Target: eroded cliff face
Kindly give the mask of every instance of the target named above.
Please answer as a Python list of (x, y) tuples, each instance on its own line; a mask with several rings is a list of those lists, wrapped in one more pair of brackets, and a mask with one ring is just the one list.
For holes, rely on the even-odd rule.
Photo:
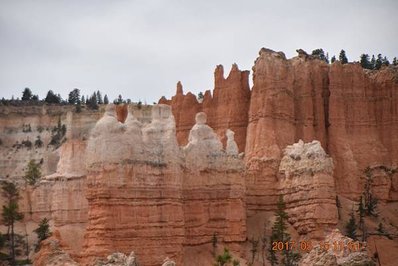
[(152, 122), (143, 126), (130, 112), (125, 124), (118, 122), (112, 105), (109, 105), (104, 117), (100, 119), (94, 128), (87, 149), (87, 197), (89, 209), (82, 264), (91, 264), (97, 258), (104, 257), (116, 250), (126, 253), (134, 251), (144, 265), (159, 265), (165, 257), (170, 257), (180, 266), (183, 262), (184, 246), (210, 243), (213, 235), (217, 234), (219, 241), (237, 243), (245, 241), (246, 226), (243, 171), (243, 161), (239, 158), (237, 153), (228, 155), (224, 152), (222, 144), (215, 133), (206, 123), (205, 114), (198, 114), (196, 123), (190, 132), (188, 144), (182, 149), (177, 145), (175, 122), (169, 105), (155, 105), (152, 110)]
[(209, 90), (204, 93), (204, 97), (199, 103), (195, 95), (189, 92), (184, 96), (181, 82), (178, 82), (177, 87), (176, 94), (170, 101), (162, 97), (158, 103), (171, 105), (174, 117), (176, 118), (177, 132), (177, 140), (180, 145), (187, 145), (189, 132), (195, 122), (195, 114), (202, 111), (207, 114), (209, 126), (213, 128), (220, 138), (223, 144), (227, 144), (225, 135), (227, 128), (235, 132), (235, 139), (241, 153), (245, 150), (246, 136), (246, 130), (248, 123), (248, 113), (250, 98), (250, 91), (248, 79), (249, 75), (249, 71), (240, 71), (235, 63), (231, 69), (227, 78), (224, 77), (224, 70), (222, 65), (217, 66), (214, 73), (214, 86), (213, 95)]
[[(159, 102), (172, 106), (157, 105), (152, 108), (135, 108), (128, 110), (126, 106), (102, 108), (99, 112), (84, 111), (78, 115), (71, 106), (31, 107), (18, 108), (0, 106), (1, 171), (3, 179), (16, 181), (21, 189), (21, 208), (25, 215), (25, 224), (18, 225), (17, 232), (24, 236), (27, 231), (30, 244), (36, 241), (33, 230), (41, 218), (50, 218), (52, 229), (58, 229), (60, 240), (70, 247), (68, 251), (74, 260), (84, 265), (118, 251), (128, 254), (133, 250), (143, 265), (159, 265), (168, 256), (179, 265), (190, 265), (190, 258), (207, 257), (206, 263), (198, 260), (196, 265), (204, 265), (212, 260), (211, 247), (213, 236), (239, 256), (244, 256), (249, 231), (261, 231), (265, 223), (271, 221), (279, 194), (283, 195), (296, 239), (324, 239), (331, 230), (339, 226), (335, 198), (338, 194), (352, 206), (362, 193), (366, 178), (372, 178), (372, 192), (380, 201), (383, 219), (388, 216), (388, 222), (394, 225), (394, 210), (398, 195), (398, 138), (397, 68), (390, 67), (375, 71), (364, 70), (357, 64), (327, 64), (303, 53), (291, 59), (286, 59), (284, 54), (262, 48), (253, 68), (253, 87), (250, 92), (248, 81), (248, 71), (240, 71), (235, 64), (225, 79), (222, 66), (216, 67), (214, 91), (205, 91), (203, 101), (198, 101), (192, 93), (184, 94), (181, 83), (177, 83), (177, 93), (170, 101), (163, 98)], [(36, 186), (26, 186), (23, 180), (26, 165), (31, 158), (40, 163), (43, 177)], [(61, 129), (65, 124), (65, 131), (58, 145), (50, 144), (56, 132)], [(323, 260), (314, 253), (306, 259), (312, 261)], [(46, 250), (59, 250), (48, 241)], [(34, 146), (38, 137), (43, 142), (41, 146)], [(27, 140), (33, 145), (30, 149)]]

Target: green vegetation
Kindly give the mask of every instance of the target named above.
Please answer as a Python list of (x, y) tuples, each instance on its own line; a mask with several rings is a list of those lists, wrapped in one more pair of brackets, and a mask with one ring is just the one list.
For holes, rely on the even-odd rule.
[(364, 206), (366, 215), (371, 216), (378, 216), (376, 209), (377, 207), (378, 200), (373, 195), (371, 189), (373, 182), (372, 170), (368, 166), (365, 170), (365, 182), (363, 195), (364, 199)]
[(107, 95), (105, 93), (104, 100), (104, 104), (109, 104), (109, 100)]
[(39, 243), (47, 238), (51, 236), (50, 228), (49, 224), (49, 220), (47, 218), (43, 218), (40, 222), (38, 228), (37, 228), (33, 231), (37, 234), (38, 238), (38, 241)]
[(64, 139), (66, 132), (66, 127), (64, 123), (62, 126), (60, 117), (59, 117), (57, 126), (52, 129), (52, 134), (50, 142), (48, 145), (52, 145), (56, 147), (54, 148), (58, 148), (62, 143), (65, 139)]
[(276, 265), (280, 263), (287, 266), (292, 266), (297, 265), (300, 258), (300, 254), (291, 249), (283, 249), (278, 255), (273, 248), (273, 242), (280, 242), (285, 243), (290, 241), (291, 239), (290, 235), (287, 231), (287, 225), (288, 215), (285, 211), (286, 207), (282, 194), (277, 203), (277, 209), (275, 213), (276, 219), (273, 225), (272, 230), (270, 241), (269, 252), (268, 260), (270, 261), (271, 265)]
[(325, 56), (325, 53), (323, 49), (319, 48), (320, 49), (316, 49), (312, 51), (312, 55), (327, 63), (329, 63), (329, 57), (327, 53)]
[(213, 233), (212, 241), (213, 255), (215, 258), (216, 256), (217, 240), (217, 238), (216, 233)]
[(62, 99), (60, 95), (59, 94), (57, 95), (51, 90), (49, 90), (47, 94), (47, 96), (46, 96), (44, 101), (47, 103), (54, 104), (58, 104), (62, 102)]
[(339, 61), (343, 64), (347, 64), (348, 62), (347, 56), (346, 55), (345, 50), (342, 49), (340, 52), (339, 57)]
[(69, 93), (68, 102), (70, 104), (76, 104), (80, 103), (80, 90), (76, 88), (74, 89)]
[(29, 185), (33, 185), (40, 179), (41, 175), (40, 164), (36, 164), (34, 160), (30, 160), (28, 164), (26, 172), (24, 177), (27, 182)]
[[(390, 65), (390, 63), (386, 56), (383, 57), (382, 54), (378, 54), (377, 57), (377, 59), (373, 54), (371, 60), (370, 57), (368, 54), (362, 54), (360, 57), (360, 62), (361, 66), (365, 69), (375, 70), (379, 70), (382, 66), (386, 66)], [(392, 64), (396, 65), (397, 64), (396, 59), (395, 57)], [(394, 60), (395, 60), (395, 64), (394, 64)]]
[(197, 97), (199, 101), (200, 100), (203, 100), (204, 98), (204, 94), (201, 92), (199, 92)]
[(16, 257), (15, 248), (15, 237), (14, 228), (15, 222), (22, 220), (24, 216), (19, 210), (18, 201), (20, 197), (19, 192), (15, 184), (5, 181), (2, 184), (2, 195), (6, 200), (5, 205), (3, 205), (2, 216), (2, 221), (5, 226), (7, 226), (7, 237), (9, 240), (11, 264), (15, 266), (15, 255)]
[(231, 262), (233, 266), (239, 266), (240, 264), (239, 260), (235, 259), (232, 258), (232, 256), (227, 248), (224, 248), (224, 250), (223, 254), (217, 256), (216, 261), (214, 264), (214, 266), (219, 266), (230, 265)]
[(346, 235), (354, 240), (356, 240), (356, 233), (357, 227), (355, 218), (353, 210), (350, 215), (350, 218), (345, 227), (346, 231)]
[(342, 207), (341, 203), (337, 194), (335, 198), (336, 204), (336, 205), (338, 213), (338, 218), (340, 221), (341, 217), (341, 213), (340, 210)]

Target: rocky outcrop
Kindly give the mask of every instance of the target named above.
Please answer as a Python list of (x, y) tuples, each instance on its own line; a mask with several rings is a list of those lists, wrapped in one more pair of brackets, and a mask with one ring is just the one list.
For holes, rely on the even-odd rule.
[(325, 237), (324, 245), (321, 247), (318, 245), (313, 248), (308, 254), (305, 254), (299, 264), (302, 265), (317, 265), (340, 266), (367, 265), (371, 266), (376, 264), (369, 256), (366, 250), (366, 243), (355, 242), (351, 239), (341, 234), (337, 228)]
[[(262, 48), (253, 68), (253, 86), (250, 105), (245, 154), (247, 169), (247, 199), (249, 214), (256, 211), (270, 209), (268, 205), (276, 201), (274, 182), (283, 149), (301, 139), (305, 142), (319, 140), (325, 151), (329, 153), (335, 163), (334, 177), (337, 192), (349, 198), (357, 200), (364, 187), (364, 171), (366, 167), (382, 166), (393, 168), (398, 166), (396, 148), (398, 143), (396, 137), (390, 134), (397, 126), (397, 71), (391, 67), (377, 71), (366, 72), (357, 64), (349, 64), (343, 65), (338, 62), (330, 65), (302, 53), (297, 57), (286, 59), (283, 53)], [(386, 200), (395, 200), (397, 191), (392, 184), (396, 174), (386, 174), (386, 180), (380, 180), (384, 184), (389, 186)], [(374, 186), (380, 186), (375, 181)]]
[(286, 147), (284, 154), (279, 167), (279, 194), (284, 196), (289, 216), (289, 221), (301, 236), (304, 236), (309, 239), (323, 239), (327, 233), (337, 225), (338, 215), (335, 200), (336, 194), (333, 176), (333, 161), (324, 151), (318, 141), (314, 141), (310, 143), (305, 143), (300, 140), (299, 142)]
[(197, 115), (197, 122), (190, 132), (189, 142), (182, 151), (177, 144), (175, 122), (169, 105), (157, 105), (152, 108), (152, 123), (142, 126), (130, 112), (124, 124), (117, 120), (113, 106), (109, 105), (105, 113), (93, 130), (87, 146), (87, 197), (89, 209), (84, 251), (82, 255), (83, 263), (89, 263), (115, 250), (128, 253), (132, 248), (144, 265), (157, 265), (167, 256), (173, 259), (177, 264), (181, 264), (185, 245), (193, 245), (209, 243), (215, 233), (225, 242), (241, 242), (245, 240), (245, 218), (244, 181), (240, 173), (243, 169), (243, 162), (239, 158), (226, 155), (221, 144), (213, 130), (207, 125), (205, 115), (201, 113)]
[(181, 82), (177, 84), (176, 95), (170, 100), (163, 98), (159, 99), (159, 103), (171, 105), (174, 117), (176, 118), (177, 132), (177, 140), (180, 145), (187, 145), (189, 132), (195, 122), (195, 114), (201, 111), (207, 114), (209, 126), (214, 129), (220, 138), (224, 146), (227, 140), (225, 136), (226, 130), (230, 129), (235, 132), (236, 142), (240, 152), (245, 151), (246, 135), (246, 128), (248, 124), (248, 113), (250, 101), (250, 92), (248, 80), (249, 75), (249, 71), (240, 71), (235, 63), (226, 79), (224, 76), (224, 70), (222, 65), (218, 65), (214, 73), (214, 85), (213, 96), (209, 90), (204, 93), (204, 99), (199, 103), (195, 96), (190, 92), (184, 95)]
[(54, 232), (54, 235), (49, 238), (42, 241), (40, 245), (40, 249), (38, 253), (35, 254), (33, 262), (33, 266), (44, 266), (42, 265), (51, 266), (61, 266), (59, 265), (68, 266), (78, 266), (79, 264), (75, 262), (65, 250), (65, 248), (68, 252), (68, 247), (64, 245), (60, 239), (59, 232)]

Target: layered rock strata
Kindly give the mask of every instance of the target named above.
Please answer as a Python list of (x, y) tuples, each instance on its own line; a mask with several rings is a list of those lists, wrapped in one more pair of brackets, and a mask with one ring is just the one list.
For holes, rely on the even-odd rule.
[(87, 149), (87, 198), (89, 207), (88, 224), (85, 239), (85, 247), (82, 255), (83, 263), (89, 263), (97, 257), (101, 257), (116, 250), (126, 253), (133, 249), (144, 265), (159, 265), (165, 256), (172, 258), (177, 264), (181, 264), (185, 245), (208, 244), (215, 233), (221, 241), (240, 242), (245, 240), (245, 217), (244, 182), (241, 173), (243, 165), (237, 155), (226, 155), (221, 144), (213, 130), (207, 125), (205, 115), (200, 113), (197, 117), (197, 122), (190, 132), (189, 143), (181, 150), (177, 144), (175, 122), (169, 106), (163, 105), (154, 106), (152, 110), (152, 123), (143, 126), (130, 112), (124, 124), (117, 121), (111, 104), (103, 117), (99, 120), (92, 132)]
[(195, 123), (195, 114), (201, 111), (206, 113), (208, 117), (208, 123), (215, 131), (219, 136), (224, 146), (227, 140), (225, 136), (226, 130), (230, 129), (235, 132), (235, 139), (241, 153), (245, 150), (246, 136), (246, 128), (248, 124), (248, 114), (250, 98), (250, 91), (248, 79), (249, 75), (249, 71), (240, 71), (235, 63), (226, 79), (224, 76), (224, 70), (222, 65), (217, 66), (214, 73), (214, 85), (213, 96), (209, 90), (204, 93), (204, 98), (199, 102), (194, 94), (189, 92), (185, 95), (180, 81), (177, 85), (176, 95), (170, 100), (163, 98), (159, 100), (159, 103), (172, 105), (173, 114), (176, 118), (177, 132), (177, 139), (180, 145), (185, 145), (188, 141), (189, 131)]
[(308, 239), (323, 239), (330, 229), (337, 225), (338, 218), (336, 204), (335, 200), (336, 196), (335, 186), (333, 176), (333, 160), (324, 151), (321, 146), (319, 141), (314, 141), (310, 143), (304, 143), (301, 139), (299, 142), (286, 147), (284, 154), (279, 167), (279, 194), (283, 195), (289, 217), (289, 221), (300, 235)]

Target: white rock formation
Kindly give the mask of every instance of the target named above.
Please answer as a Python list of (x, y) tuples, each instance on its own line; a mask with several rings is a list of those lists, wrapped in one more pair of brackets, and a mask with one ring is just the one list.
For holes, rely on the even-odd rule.
[(142, 129), (143, 139), (145, 146), (147, 155), (149, 160), (155, 163), (163, 164), (166, 163), (180, 162), (181, 158), (181, 154), (180, 149), (177, 142), (176, 135), (176, 129), (174, 117), (171, 111), (171, 107), (168, 105), (161, 104), (153, 106), (152, 111), (152, 120), (150, 124), (146, 126)]
[(195, 116), (196, 123), (191, 130), (189, 136), (188, 140), (188, 144), (183, 148), (185, 153), (186, 159), (186, 163), (187, 167), (192, 168), (203, 169), (207, 167), (212, 163), (215, 163), (218, 157), (223, 155), (223, 149), (222, 144), (215, 132), (207, 124), (206, 126), (207, 117), (204, 112), (200, 112)]
[(227, 155), (236, 156), (238, 155), (239, 151), (237, 144), (234, 139), (234, 137), (235, 133), (231, 130), (229, 129), (227, 129), (226, 134), (227, 140), (226, 147), (226, 151)]
[(115, 114), (115, 106), (112, 104), (108, 104), (104, 115), (96, 124), (91, 133), (91, 136), (88, 142), (87, 149), (87, 166), (89, 167), (94, 164), (103, 162), (112, 163), (117, 163), (124, 159), (128, 159), (130, 152), (128, 145), (123, 136), (126, 130), (126, 126), (118, 121)]
[(280, 172), (285, 174), (287, 177), (293, 173), (301, 173), (310, 171), (315, 172), (320, 172), (333, 173), (333, 161), (331, 157), (326, 154), (321, 145), (320, 142), (315, 140), (309, 143), (305, 143), (300, 139), (299, 142), (292, 145), (287, 146), (284, 151), (284, 155), (281, 161), (279, 169)]
[(130, 158), (134, 160), (140, 159), (140, 158), (144, 157), (144, 153), (145, 149), (143, 140), (142, 129), (142, 123), (137, 120), (134, 116), (131, 109), (130, 108), (127, 118), (125, 122), (126, 130), (125, 134), (125, 138), (128, 143), (128, 145), (130, 148)]

